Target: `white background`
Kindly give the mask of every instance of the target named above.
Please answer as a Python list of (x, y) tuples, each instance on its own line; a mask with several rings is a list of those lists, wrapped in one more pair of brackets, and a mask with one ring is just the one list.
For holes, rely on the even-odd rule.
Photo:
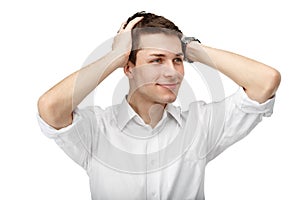
[[(251, 0), (247, 1), (229, 0), (168, 1), (164, 0), (138, 1), (118, 1), (114, 0), (104, 1), (32, 1), (13, 0), (0, 2), (0, 82), (1, 101), (0, 178), (0, 199), (62, 199), (90, 199), (88, 178), (84, 170), (67, 157), (55, 144), (41, 133), (36, 121), (36, 103), (40, 95), (64, 77), (81, 67), (84, 61), (96, 47), (114, 35), (122, 22), (135, 12), (144, 10), (165, 16), (175, 22), (186, 35), (197, 37), (206, 45), (228, 50), (259, 60), (278, 69), (282, 75), (282, 82), (278, 92), (273, 116), (264, 120), (248, 137), (231, 147), (207, 166), (205, 192), (207, 200), (228, 199), (232, 200), (249, 199), (299, 199), (300, 162), (299, 109), (299, 48), (300, 42), (299, 21), (300, 15), (297, 1), (288, 0), (276, 1)], [(237, 87), (225, 79), (226, 95)], [(106, 102), (110, 103), (111, 97), (107, 96)], [(107, 87), (107, 94), (114, 89)]]

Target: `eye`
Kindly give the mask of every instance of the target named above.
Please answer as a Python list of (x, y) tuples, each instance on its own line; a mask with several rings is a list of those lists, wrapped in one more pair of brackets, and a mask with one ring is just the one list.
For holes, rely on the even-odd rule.
[(182, 58), (175, 58), (173, 61), (173, 62), (178, 63), (178, 64), (183, 62)]
[(161, 63), (162, 61), (162, 59), (160, 58), (156, 58), (158, 59), (154, 59), (149, 62), (153, 63)]

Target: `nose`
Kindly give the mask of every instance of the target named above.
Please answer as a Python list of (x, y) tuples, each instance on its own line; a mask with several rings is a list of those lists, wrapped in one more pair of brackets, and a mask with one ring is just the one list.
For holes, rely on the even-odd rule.
[(163, 73), (164, 77), (175, 77), (179, 75), (179, 72), (178, 74), (177, 69), (174, 63), (172, 62), (174, 61), (169, 61), (164, 63), (165, 66), (163, 68)]

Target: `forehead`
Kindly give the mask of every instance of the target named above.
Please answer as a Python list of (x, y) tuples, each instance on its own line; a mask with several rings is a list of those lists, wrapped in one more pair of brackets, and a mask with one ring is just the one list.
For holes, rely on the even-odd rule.
[(139, 39), (139, 44), (138, 49), (144, 51), (148, 49), (149, 50), (154, 50), (165, 51), (176, 54), (182, 53), (182, 48), (180, 39), (175, 35), (169, 35), (162, 33), (157, 33), (155, 34), (142, 34)]

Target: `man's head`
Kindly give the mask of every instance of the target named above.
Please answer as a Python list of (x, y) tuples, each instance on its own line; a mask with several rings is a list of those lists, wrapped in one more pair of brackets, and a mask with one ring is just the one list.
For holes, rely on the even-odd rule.
[(123, 28), (125, 28), (129, 22), (137, 17), (143, 17), (143, 19), (136, 24), (133, 28), (132, 35), (133, 40), (131, 55), (130, 53), (129, 60), (134, 64), (135, 64), (137, 51), (139, 50), (140, 35), (147, 34), (163, 33), (167, 35), (176, 35), (180, 40), (182, 36), (182, 31), (171, 21), (162, 16), (160, 16), (142, 11), (142, 12), (135, 13), (134, 15), (128, 18), (126, 23)]
[(132, 50), (130, 55), (128, 64), (124, 69), (125, 72), (129, 79), (130, 87), (130, 96), (140, 99), (139, 101), (162, 104), (170, 103), (176, 100), (177, 94), (184, 74), (183, 61), (184, 58), (181, 39), (182, 33), (174, 23), (164, 17), (149, 13), (139, 12), (128, 19), (124, 27), (132, 20), (140, 16), (144, 17), (132, 28)]

